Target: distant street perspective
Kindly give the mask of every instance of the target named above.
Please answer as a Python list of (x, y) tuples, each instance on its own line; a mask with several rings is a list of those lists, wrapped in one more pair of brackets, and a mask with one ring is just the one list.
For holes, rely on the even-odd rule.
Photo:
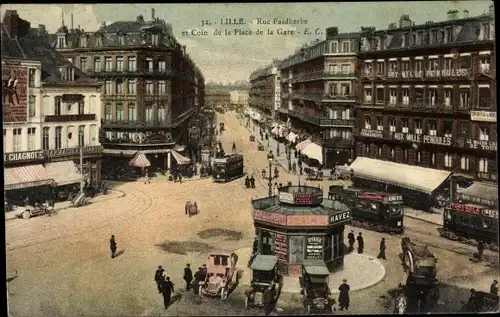
[[(105, 17), (112, 6), (92, 5), (89, 11), (56, 7), (62, 14), (55, 30), (27, 19), (29, 10), (23, 4), (2, 10), (2, 90), (4, 133), (4, 205), (6, 244), (7, 315), (15, 317), (104, 316), (256, 316), (461, 313), (491, 313), (499, 311), (498, 283), (499, 275), (495, 47), (493, 3), (479, 0), (477, 7), (467, 10), (464, 2), (439, 4), (441, 20), (424, 14), (416, 20), (405, 13), (388, 26), (351, 26), (339, 20), (346, 30), (326, 24), (315, 31), (316, 39), (282, 55), (276, 51), (255, 67), (243, 57), (237, 66), (246, 71), (244, 79), (216, 67), (199, 53), (192, 36), (211, 38), (226, 25), (241, 25), (225, 31), (226, 36), (259, 36), (254, 26), (277, 24), (278, 30), (265, 29), (294, 40), (303, 24), (315, 32), (304, 18), (256, 18), (245, 10), (225, 6), (237, 18), (201, 19), (202, 29), (176, 30), (163, 14), (177, 5), (135, 5), (134, 11), (120, 5), (120, 21), (109, 22)], [(104, 18), (93, 30), (83, 30), (81, 14)], [(202, 6), (207, 17), (219, 17), (214, 6)], [(210, 52), (216, 59), (220, 49)]]

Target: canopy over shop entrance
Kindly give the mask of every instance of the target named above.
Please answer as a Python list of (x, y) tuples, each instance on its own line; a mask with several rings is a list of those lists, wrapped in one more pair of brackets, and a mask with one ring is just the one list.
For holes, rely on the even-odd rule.
[(5, 168), (4, 173), (4, 190), (11, 190), (27, 188), (40, 186), (49, 185), (53, 184), (54, 180), (47, 173), (43, 165), (40, 164), (36, 165), (28, 165), (19, 167)]
[(429, 194), (433, 192), (448, 179), (451, 173), (447, 171), (433, 169), (379, 160), (363, 157), (359, 157), (350, 165), (349, 169), (353, 169), (355, 177), (382, 182), (392, 185), (399, 186), (412, 190), (415, 190)]
[(172, 155), (178, 164), (182, 165), (187, 164), (189, 164), (191, 161), (192, 160), (188, 158), (173, 150), (170, 151)]
[(143, 168), (151, 166), (151, 164), (147, 157), (146, 156), (142, 151), (138, 151), (136, 154), (129, 163), (131, 166)]
[(54, 179), (56, 186), (61, 186), (71, 184), (79, 183), (83, 177), (76, 166), (73, 161), (63, 161), (61, 162), (55, 162), (47, 164), (45, 168), (47, 173), (50, 177)]
[(316, 159), (321, 165), (323, 162), (322, 151), (322, 147), (318, 145), (315, 143), (311, 142), (303, 148), (302, 153), (304, 155), (311, 159)]

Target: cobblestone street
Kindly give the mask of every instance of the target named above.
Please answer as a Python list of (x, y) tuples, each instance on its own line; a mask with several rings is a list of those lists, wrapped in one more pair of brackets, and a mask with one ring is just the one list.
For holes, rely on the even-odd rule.
[[(82, 208), (62, 210), (54, 217), (39, 217), (27, 220), (17, 219), (6, 222), (7, 272), (10, 310), (15, 317), (33, 316), (148, 316), (215, 315), (262, 315), (264, 311), (256, 309), (244, 310), (244, 292), (248, 272), (244, 258), (240, 256), (238, 267), (243, 281), (222, 305), (220, 299), (200, 299), (193, 294), (183, 291), (182, 268), (189, 262), (194, 269), (207, 261), (207, 253), (213, 249), (247, 252), (251, 246), (254, 233), (250, 203), (251, 198), (267, 195), (267, 180), (261, 178), (261, 170), (267, 167), (266, 151), (257, 151), (257, 143), (249, 141), (250, 132), (237, 121), (234, 113), (227, 113), (218, 120), (224, 122), (227, 130), (219, 137), (227, 153), (235, 141), (237, 152), (244, 153), (246, 173), (255, 175), (257, 189), (245, 189), (243, 178), (224, 184), (216, 184), (209, 179), (176, 183), (160, 180), (147, 184), (139, 181), (113, 185), (115, 189), (123, 192), (126, 196), (100, 200)], [(498, 279), (498, 270), (468, 261), (475, 248), (441, 238), (436, 229), (438, 225), (410, 218), (405, 218), (406, 234), (416, 242), (428, 243), (438, 258), (438, 277), (442, 285), (440, 310), (448, 312), (456, 310), (460, 300), (466, 298), (471, 287), (487, 292), (492, 279)], [(351, 293), (352, 310), (348, 314), (392, 312), (392, 292), (405, 277), (398, 256), (401, 238), (353, 228), (358, 232), (363, 232), (365, 239), (365, 254), (377, 256), (380, 239), (385, 235), (387, 242), (387, 260), (382, 262), (387, 272), (382, 281), (370, 288)], [(175, 284), (176, 301), (166, 312), (163, 308), (161, 296), (157, 292), (153, 275), (157, 265), (162, 265)], [(278, 301), (279, 315), (303, 313), (297, 294), (283, 293)], [(200, 213), (192, 217), (185, 216), (184, 205), (187, 200), (197, 201)], [(116, 236), (119, 256), (111, 260), (109, 250), (109, 239), (112, 234)], [(280, 169), (280, 182), (297, 182), (299, 178)], [(325, 180), (321, 184), (326, 191), (330, 182)], [(360, 270), (359, 274), (372, 274)], [(352, 227), (346, 226), (346, 234)], [(332, 283), (340, 285), (340, 280)]]

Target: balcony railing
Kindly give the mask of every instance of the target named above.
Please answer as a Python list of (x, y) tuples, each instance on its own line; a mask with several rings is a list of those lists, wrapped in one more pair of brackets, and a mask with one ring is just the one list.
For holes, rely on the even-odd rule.
[(353, 139), (345, 139), (341, 137), (323, 137), (321, 140), (323, 145), (329, 147), (338, 147), (342, 148), (347, 147), (351, 147), (355, 144)]
[(389, 110), (410, 111), (408, 110), (414, 111), (437, 112), (451, 113), (452, 112), (469, 112), (472, 108), (469, 106), (459, 106), (455, 107), (451, 105), (445, 103), (436, 105), (434, 105), (427, 103), (410, 103), (406, 104), (402, 103), (393, 104), (379, 103), (376, 105), (383, 105), (385, 109)]
[(328, 72), (324, 72), (323, 75), (324, 78), (328, 78), (331, 77), (335, 78), (340, 77), (356, 77), (356, 74), (353, 72), (346, 73), (338, 72), (334, 73)]
[(96, 114), (79, 114), (77, 115), (46, 115), (44, 121), (47, 122), (66, 122), (85, 121), (92, 121), (96, 120)]
[(326, 94), (325, 96), (324, 94), (322, 100), (326, 100), (341, 101), (354, 101), (356, 100), (356, 96), (354, 95), (350, 95), (332, 94)]
[(317, 94), (311, 93), (293, 93), (292, 95), (292, 99), (299, 99), (315, 101), (321, 101), (323, 96), (322, 95), (321, 93), (315, 93)]
[(104, 119), (102, 120), (101, 124), (103, 128), (112, 128), (116, 127), (121, 128), (145, 128), (168, 127), (172, 128), (177, 126), (189, 117), (194, 111), (194, 109), (191, 109), (170, 120), (160, 121), (157, 117), (150, 121), (128, 120)]
[(292, 110), (288, 110), (289, 115), (297, 118), (302, 121), (318, 126), (326, 127), (339, 126), (354, 126), (354, 119), (333, 119), (327, 118), (320, 116), (316, 116), (308, 115), (298, 111)]
[(353, 119), (334, 119), (324, 118), (320, 118), (320, 126), (354, 126), (355, 122), (355, 120)]
[(101, 76), (105, 77), (110, 76), (137, 76), (141, 75), (158, 76), (172, 76), (186, 80), (191, 82), (195, 82), (195, 78), (187, 76), (184, 73), (170, 69), (155, 70), (141, 69), (128, 70), (130, 69), (117, 70), (116, 68), (109, 70), (97, 70), (99, 71), (87, 69), (85, 72), (90, 76)]

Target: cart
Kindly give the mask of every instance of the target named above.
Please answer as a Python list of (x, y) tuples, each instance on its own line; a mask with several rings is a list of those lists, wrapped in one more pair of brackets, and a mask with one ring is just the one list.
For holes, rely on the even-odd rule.
[(329, 289), (329, 277), (330, 273), (324, 261), (320, 260), (304, 260), (302, 266), (302, 276), (299, 277), (299, 281), (301, 289), (300, 293), (302, 297), (302, 301), (306, 309), (308, 314), (315, 313), (322, 313), (333, 314), (335, 311), (335, 301)]
[(257, 147), (258, 150), (260, 151), (264, 151), (264, 147), (260, 142)]
[(54, 211), (52, 207), (45, 204), (43, 204), (39, 206), (29, 206), (25, 208), (25, 210), (19, 215), (24, 219), (29, 219), (29, 218), (41, 215), (46, 215), (51, 216)]
[(247, 309), (251, 307), (264, 307), (264, 294), (266, 291), (277, 287), (277, 291), (274, 300), (276, 302), (281, 292), (282, 286), (283, 284), (282, 277), (278, 272), (276, 266), (278, 261), (276, 256), (272, 255), (262, 255), (258, 254), (253, 260), (251, 265), (252, 277), (250, 288), (245, 291), (245, 308)]
[(187, 201), (185, 205), (185, 213), (190, 217), (194, 215), (198, 214), (198, 207), (196, 202)]
[(226, 299), (230, 290), (231, 290), (237, 285), (237, 273), (236, 269), (237, 257), (234, 253), (221, 252), (213, 251), (209, 257), (209, 264), (207, 268), (207, 273), (204, 281), (199, 282), (199, 295), (202, 299), (205, 296), (212, 296), (210, 297), (220, 296), (222, 300)]
[(253, 135), (252, 134), (249, 138), (250, 141), (253, 142), (255, 141), (255, 136)]

